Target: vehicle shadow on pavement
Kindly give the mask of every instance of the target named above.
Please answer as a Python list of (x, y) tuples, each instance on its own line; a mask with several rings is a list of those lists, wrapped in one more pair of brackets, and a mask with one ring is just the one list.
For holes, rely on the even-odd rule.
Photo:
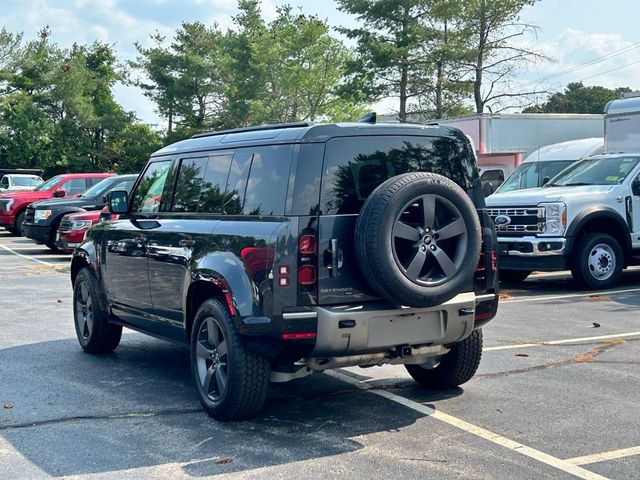
[(178, 465), (184, 474), (195, 476), (215, 475), (351, 452), (363, 448), (358, 437), (376, 432), (396, 431), (415, 422), (422, 415), (326, 375), (315, 375), (273, 387), (263, 412), (254, 420), (231, 423), (218, 423), (201, 411), (190, 377), (187, 348), (128, 333), (115, 353), (99, 357), (82, 353), (74, 339), (36, 343), (0, 350), (1, 404), (12, 404), (12, 408), (0, 411), (0, 434), (18, 452), (39, 469), (53, 476), (79, 475), (167, 464)]

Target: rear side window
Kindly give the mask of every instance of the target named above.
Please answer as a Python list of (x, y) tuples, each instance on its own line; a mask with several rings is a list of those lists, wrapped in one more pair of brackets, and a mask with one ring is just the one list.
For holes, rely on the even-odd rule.
[(203, 179), (203, 183), (198, 204), (198, 212), (213, 213), (222, 213), (223, 209), (225, 187), (233, 158), (233, 152), (228, 152), (221, 154), (216, 154), (209, 158)]
[(366, 199), (376, 187), (388, 179), (399, 174), (421, 171), (436, 173), (449, 178), (466, 190), (471, 187), (471, 180), (475, 172), (475, 167), (470, 155), (461, 142), (447, 137), (372, 136), (365, 137), (336, 138), (327, 142), (324, 165), (321, 192), (321, 209), (323, 214), (358, 214)]
[(208, 161), (207, 157), (201, 157), (199, 158), (190, 158), (181, 160), (174, 193), (171, 211), (176, 212), (196, 212), (198, 209), (198, 203), (203, 185), (203, 181)]
[(254, 151), (244, 202), (243, 211), (245, 215), (283, 215), (285, 206), (292, 154), (292, 147), (288, 144), (279, 146), (261, 147)]

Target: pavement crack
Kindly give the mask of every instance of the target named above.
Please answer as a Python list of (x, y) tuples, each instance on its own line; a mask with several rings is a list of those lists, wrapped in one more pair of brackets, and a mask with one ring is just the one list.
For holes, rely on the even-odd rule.
[(500, 372), (481, 374), (477, 374), (475, 378), (492, 378), (508, 376), (518, 374), (527, 373), (574, 364), (585, 363), (595, 363), (594, 359), (605, 351), (624, 343), (614, 342), (610, 342), (599, 345), (601, 346), (594, 348), (583, 354), (578, 355), (572, 358), (555, 362), (518, 369), (511, 370)]
[(155, 411), (141, 412), (135, 412), (119, 414), (105, 415), (83, 415), (63, 417), (38, 421), (20, 423), (4, 425), (0, 425), (0, 432), (9, 430), (45, 426), (77, 421), (92, 420), (111, 420), (166, 416), (198, 413), (202, 412), (202, 408), (193, 408), (191, 409), (167, 409)]

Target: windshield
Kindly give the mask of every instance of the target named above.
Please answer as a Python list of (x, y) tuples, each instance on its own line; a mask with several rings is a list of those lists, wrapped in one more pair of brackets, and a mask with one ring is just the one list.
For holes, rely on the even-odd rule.
[(35, 189), (35, 191), (43, 191), (48, 190), (52, 187), (60, 180), (60, 176), (56, 176), (48, 180)]
[(619, 157), (603, 157), (586, 159), (573, 165), (553, 178), (548, 184), (549, 187), (560, 186), (603, 185), (620, 185), (637, 164), (639, 157), (621, 156)]
[(574, 160), (562, 161), (528, 162), (520, 165), (511, 175), (496, 191), (496, 193), (501, 193), (523, 189), (534, 188), (541, 186), (545, 177), (552, 178), (574, 162)]
[(104, 193), (111, 187), (114, 182), (114, 177), (110, 177), (104, 179), (99, 182), (79, 196), (92, 198), (93, 197), (97, 197)]
[(13, 177), (12, 180), (13, 185), (17, 186), (26, 187), (36, 186), (43, 182), (39, 177)]

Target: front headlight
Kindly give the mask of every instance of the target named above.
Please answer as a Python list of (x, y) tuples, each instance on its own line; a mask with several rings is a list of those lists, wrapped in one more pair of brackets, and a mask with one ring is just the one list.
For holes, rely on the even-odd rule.
[(71, 222), (71, 230), (82, 230), (82, 229), (91, 227), (93, 221), (89, 220), (75, 220)]
[(14, 199), (12, 198), (8, 198), (10, 199), (6, 199), (0, 200), (1, 203), (0, 204), (5, 212), (9, 212), (12, 204), (14, 203)]
[(544, 232), (540, 235), (549, 236), (560, 236), (564, 235), (566, 227), (566, 204), (559, 202), (555, 202), (553, 203), (542, 203), (538, 205), (545, 208), (546, 223)]
[(35, 222), (48, 219), (52, 212), (51, 210), (35, 210), (34, 217)]

